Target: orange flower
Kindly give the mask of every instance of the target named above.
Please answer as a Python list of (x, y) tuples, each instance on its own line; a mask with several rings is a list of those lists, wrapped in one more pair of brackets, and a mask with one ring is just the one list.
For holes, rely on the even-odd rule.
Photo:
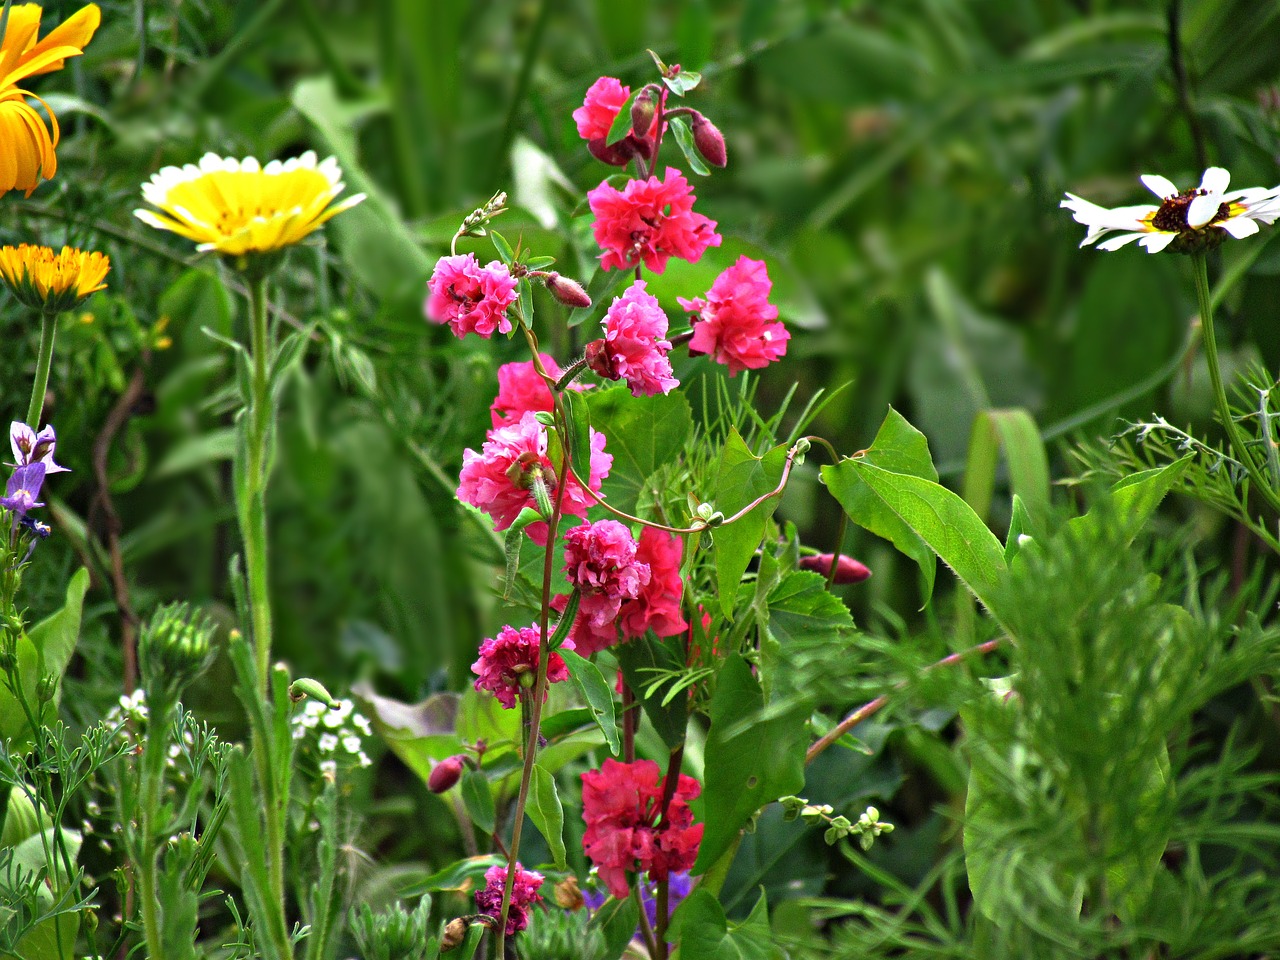
[[(101, 15), (97, 4), (89, 4), (70, 17), (41, 40), (37, 40), (43, 8), (35, 4), (25, 3), (10, 7), (6, 30), (0, 45), (0, 193), (21, 188), (28, 197), (41, 180), (51, 178), (57, 169), (55, 149), (59, 139), (57, 119), (43, 102), (17, 84), (29, 77), (61, 69), (68, 57), (81, 55), (100, 23)], [(28, 101), (29, 96), (44, 105), (49, 117), (50, 127)]]

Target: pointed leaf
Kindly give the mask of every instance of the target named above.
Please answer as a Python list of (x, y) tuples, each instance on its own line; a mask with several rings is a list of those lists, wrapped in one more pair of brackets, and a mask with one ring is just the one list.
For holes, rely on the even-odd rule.
[(613, 692), (599, 668), (592, 662), (571, 651), (561, 649), (560, 654), (566, 663), (577, 688), (587, 703), (591, 714), (603, 734), (610, 749), (615, 757), (619, 755), (620, 743), (616, 720)]
[[(734, 428), (724, 445), (717, 475), (715, 491), (715, 507), (728, 518), (758, 498), (777, 488), (783, 472), (788, 450), (785, 445), (776, 446), (761, 457), (755, 457)], [(726, 616), (732, 616), (734, 599), (744, 574), (763, 538), (768, 520), (776, 509), (780, 498), (772, 497), (762, 503), (741, 519), (712, 529), (711, 534), (716, 552), (716, 564), (721, 608)]]
[(527, 813), (546, 841), (557, 869), (567, 870), (564, 834), (564, 814), (554, 777), (542, 766), (534, 764), (527, 808)]

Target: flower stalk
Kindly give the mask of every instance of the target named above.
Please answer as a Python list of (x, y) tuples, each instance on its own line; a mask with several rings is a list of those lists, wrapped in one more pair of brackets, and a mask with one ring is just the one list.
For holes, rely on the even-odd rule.
[(1218, 415), (1226, 432), (1229, 444), (1236, 458), (1244, 467), (1252, 485), (1275, 512), (1280, 514), (1280, 494), (1276, 490), (1274, 478), (1268, 478), (1258, 465), (1253, 452), (1247, 444), (1231, 411), (1221, 373), (1214, 326), (1212, 301), (1208, 281), (1207, 261), (1204, 251), (1193, 254), (1195, 282), (1206, 360)]
[(40, 427), (56, 335), (57, 313), (50, 310), (41, 310), (41, 336), (34, 380), (26, 420), (37, 431)]

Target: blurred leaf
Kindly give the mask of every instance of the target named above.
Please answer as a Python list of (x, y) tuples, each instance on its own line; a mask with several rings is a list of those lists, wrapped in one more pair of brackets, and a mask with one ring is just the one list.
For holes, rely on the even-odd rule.
[(635, 934), (639, 924), (639, 912), (633, 899), (629, 897), (621, 900), (611, 897), (593, 913), (590, 923), (602, 931), (605, 944), (605, 949), (599, 960), (618, 960)]
[(654, 681), (657, 675), (679, 673), (684, 667), (683, 660), (665, 643), (649, 634), (613, 648), (627, 685), (631, 689), (662, 740), (671, 749), (684, 741), (688, 724), (688, 714), (685, 697), (676, 697), (663, 705), (664, 689), (657, 689), (652, 696), (645, 696), (644, 692)]
[(995, 487), (997, 465), (1002, 451), (1008, 464), (1011, 493), (1019, 497), (1027, 516), (1040, 520), (1046, 519), (1050, 504), (1050, 479), (1048, 458), (1035, 420), (1025, 409), (981, 411), (974, 420), (964, 481), (964, 498), (982, 519), (988, 518)]
[(493, 834), (495, 827), (495, 806), (491, 787), (487, 778), (482, 772), (468, 769), (463, 775), (461, 783), (461, 794), (468, 814), (476, 827), (487, 834)]

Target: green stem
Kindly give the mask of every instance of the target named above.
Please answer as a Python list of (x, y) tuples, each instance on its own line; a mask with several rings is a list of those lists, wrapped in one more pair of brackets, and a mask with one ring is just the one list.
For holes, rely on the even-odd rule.
[(1213, 311), (1208, 282), (1206, 255), (1202, 252), (1194, 254), (1195, 264), (1194, 275), (1203, 336), (1204, 351), (1219, 417), (1226, 432), (1229, 444), (1237, 460), (1244, 466), (1252, 485), (1275, 512), (1280, 513), (1280, 497), (1271, 479), (1267, 478), (1259, 467), (1252, 451), (1246, 444), (1230, 408), (1222, 378), (1213, 322)]
[(155, 817), (160, 806), (165, 756), (167, 752), (167, 738), (164, 734), (170, 721), (170, 705), (160, 696), (161, 702), (152, 705), (152, 734), (145, 739), (142, 761), (142, 775), (140, 841), (141, 857), (137, 865), (138, 883), (145, 939), (150, 959), (157, 960), (164, 957), (163, 934), (161, 928), (156, 877), (158, 849), (158, 832)]
[(56, 333), (57, 314), (46, 310), (42, 315), (41, 336), (35, 376), (26, 422), (34, 430), (39, 431), (48, 381)]
[[(245, 556), (256, 679), (264, 717), (272, 716), (273, 708), (268, 694), (272, 633), (272, 621), (269, 593), (266, 493), (269, 474), (273, 424), (273, 408), (269, 378), (271, 348), (268, 325), (266, 280), (264, 276), (250, 279), (250, 395), (245, 399), (247, 419), (246, 468), (243, 480), (243, 502), (238, 505)], [(277, 944), (290, 956), (285, 905), (283, 806), (273, 787), (276, 782), (270, 746), (270, 723), (253, 724), (253, 753), (258, 781), (268, 800), (264, 807), (270, 909), (275, 915), (270, 926), (274, 933), (285, 932), (284, 944)]]

